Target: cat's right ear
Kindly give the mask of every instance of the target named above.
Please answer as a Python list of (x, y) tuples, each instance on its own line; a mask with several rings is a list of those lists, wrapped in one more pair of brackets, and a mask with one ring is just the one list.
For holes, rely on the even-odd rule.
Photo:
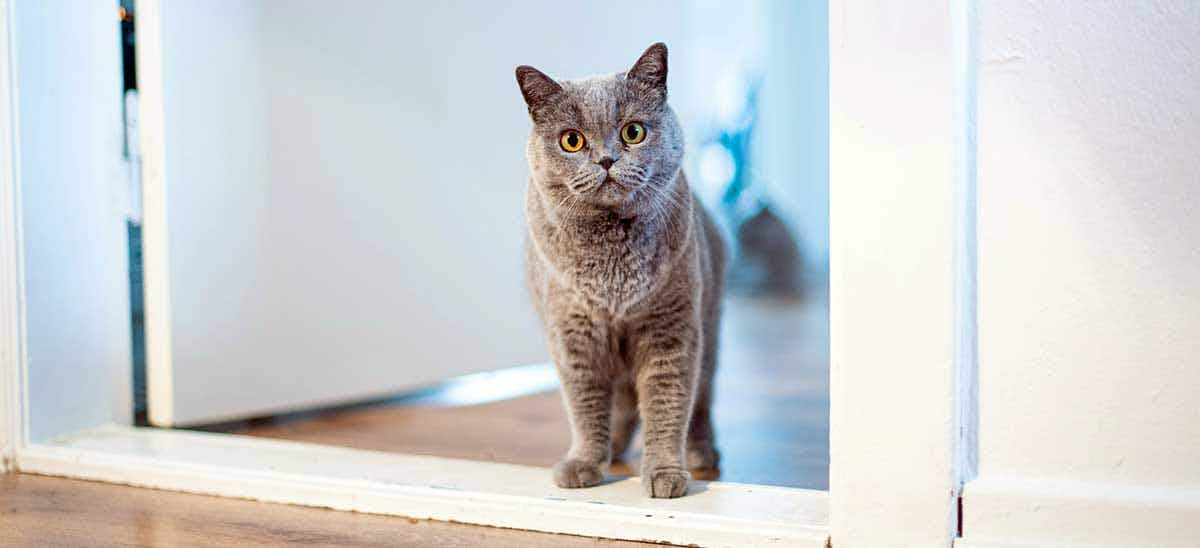
[(515, 69), (516, 79), (531, 116), (536, 122), (539, 118), (539, 113), (563, 92), (563, 88), (551, 78), (533, 67), (522, 65)]

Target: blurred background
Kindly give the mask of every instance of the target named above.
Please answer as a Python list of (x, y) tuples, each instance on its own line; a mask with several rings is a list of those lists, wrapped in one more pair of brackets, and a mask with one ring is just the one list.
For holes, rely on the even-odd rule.
[(559, 79), (626, 70), (649, 43), (665, 41), (670, 49), (669, 97), (687, 132), (686, 170), (697, 193), (721, 224), (733, 251), (715, 404), (722, 479), (826, 489), (828, 454), (828, 12), (825, 2), (689, 0), (566, 4), (542, 1), (482, 7), (474, 2), (171, 1), (144, 19), (136, 0), (121, 0), (123, 152), (132, 205), (128, 217), (133, 405), (138, 422), (389, 450), (549, 466), (565, 449), (569, 439), (554, 376), (523, 282), (525, 139), (530, 123), (513, 76), (514, 66), (528, 63)]

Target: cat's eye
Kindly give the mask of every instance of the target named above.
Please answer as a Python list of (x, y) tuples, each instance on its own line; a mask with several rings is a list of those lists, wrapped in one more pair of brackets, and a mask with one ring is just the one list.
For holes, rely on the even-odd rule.
[(572, 129), (568, 129), (561, 134), (560, 139), (560, 146), (564, 151), (574, 153), (582, 149), (585, 143), (584, 137), (579, 131)]
[(623, 141), (628, 144), (636, 144), (640, 143), (645, 139), (646, 131), (643, 125), (639, 122), (630, 122), (623, 127), (621, 131), (621, 136)]

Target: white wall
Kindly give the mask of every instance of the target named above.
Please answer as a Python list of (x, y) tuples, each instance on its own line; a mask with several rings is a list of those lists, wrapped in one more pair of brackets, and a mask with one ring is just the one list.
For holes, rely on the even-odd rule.
[(979, 478), (966, 488), (966, 538), (979, 542), (1003, 537), (1145, 546), (1196, 546), (1200, 538), (1200, 238), (1200, 4), (1190, 0), (1098, 3), (988, 0), (979, 7), (978, 161), (979, 343)]
[(126, 236), (123, 212), (128, 210), (127, 189), (120, 175), (122, 133), (119, 28), (114, 4), (20, 1), (14, 5), (15, 57), (19, 143), (19, 176), (23, 222), (30, 435), (34, 441), (113, 420), (130, 421), (131, 395), (130, 328)]

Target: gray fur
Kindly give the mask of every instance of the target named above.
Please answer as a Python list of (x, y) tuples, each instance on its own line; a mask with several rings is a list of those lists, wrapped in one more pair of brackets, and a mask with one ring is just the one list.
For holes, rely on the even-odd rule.
[[(685, 143), (678, 119), (666, 101), (667, 50), (662, 43), (652, 45), (626, 73), (557, 82), (531, 67), (517, 67), (516, 76), (534, 123), (526, 145), (531, 174), (526, 194), (528, 282), (560, 377), (572, 431), (571, 449), (553, 471), (560, 487), (585, 487), (599, 484), (610, 461), (622, 455), (641, 419), (644, 443), (641, 474), (647, 493), (654, 497), (679, 497), (687, 491), (688, 468), (715, 468), (718, 460), (710, 418), (711, 384), (715, 363), (725, 249), (715, 226), (691, 192), (680, 167)], [(587, 145), (572, 154), (560, 148), (559, 138), (567, 128), (583, 132)], [(632, 145), (622, 142), (619, 132), (631, 120), (644, 124), (646, 140)], [(605, 158), (614, 161), (607, 170), (599, 163)]]

